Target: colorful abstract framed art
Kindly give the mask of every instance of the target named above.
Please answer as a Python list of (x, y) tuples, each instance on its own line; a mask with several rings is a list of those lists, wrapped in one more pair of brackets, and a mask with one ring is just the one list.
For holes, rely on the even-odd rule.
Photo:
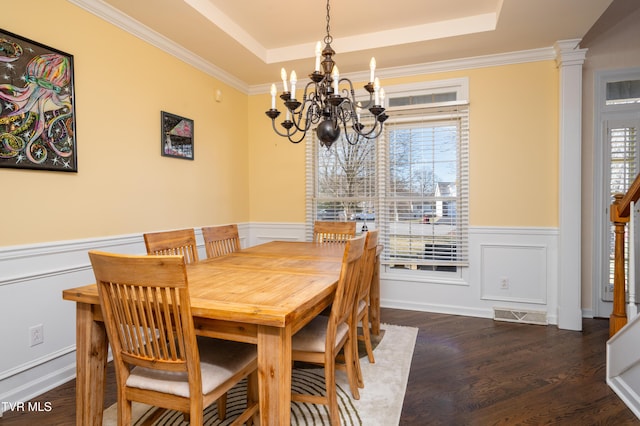
[(194, 160), (194, 124), (193, 120), (163, 111), (161, 113), (161, 152), (163, 156)]
[(77, 153), (76, 140), (73, 56), (69, 54), (4, 30), (0, 28), (0, 167), (6, 168), (35, 169), (57, 171), (77, 172)]

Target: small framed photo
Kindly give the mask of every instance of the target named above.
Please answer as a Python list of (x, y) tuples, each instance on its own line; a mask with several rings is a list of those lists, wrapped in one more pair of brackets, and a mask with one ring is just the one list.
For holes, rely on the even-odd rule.
[(193, 160), (194, 158), (194, 124), (193, 120), (163, 111), (161, 113), (161, 153), (163, 156)]
[(77, 172), (77, 157), (75, 121), (74, 76), (74, 64), (72, 55), (40, 43), (0, 29), (0, 168), (10, 168), (73, 172)]

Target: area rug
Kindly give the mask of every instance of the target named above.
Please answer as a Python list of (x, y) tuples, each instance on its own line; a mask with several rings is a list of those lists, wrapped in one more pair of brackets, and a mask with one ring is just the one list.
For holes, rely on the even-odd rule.
[[(362, 350), (361, 364), (365, 386), (360, 392), (360, 400), (354, 400), (351, 396), (346, 375), (343, 371), (337, 371), (338, 397), (342, 425), (390, 426), (398, 424), (400, 416), (418, 329), (416, 328), (382, 324), (381, 339), (376, 339), (374, 348), (375, 363), (370, 365), (365, 354)], [(188, 425), (183, 420), (182, 413), (159, 409), (142, 404), (133, 403), (134, 426), (179, 426)], [(228, 392), (227, 415), (224, 421), (218, 420), (216, 404), (209, 406), (204, 413), (204, 424), (208, 426), (220, 426), (229, 425), (245, 408), (245, 384), (241, 383)], [(330, 425), (327, 407), (320, 405), (293, 402), (291, 412), (291, 425)], [(294, 392), (313, 393), (324, 394), (324, 387), (323, 368), (295, 368), (292, 377), (292, 388)], [(117, 409), (115, 404), (104, 411), (103, 425), (116, 425)]]

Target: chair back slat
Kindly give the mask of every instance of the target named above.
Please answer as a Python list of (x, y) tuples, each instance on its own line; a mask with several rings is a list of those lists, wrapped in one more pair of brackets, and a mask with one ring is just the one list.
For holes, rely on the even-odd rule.
[(365, 240), (365, 235), (351, 239), (346, 242), (345, 252), (343, 258), (341, 271), (330, 315), (330, 323), (336, 325), (350, 321), (361, 274)]
[(122, 425), (132, 424), (132, 401), (183, 412), (192, 425), (203, 425), (203, 409), (217, 401), (220, 420), (224, 420), (226, 412), (227, 392), (247, 377), (246, 408), (232, 424), (244, 424), (256, 419), (258, 387), (257, 358), (255, 347), (242, 343), (196, 339), (188, 289), (187, 266), (183, 256), (150, 254), (145, 256), (114, 254), (90, 250), (89, 255), (96, 279), (101, 311), (112, 350), (118, 391), (117, 424)]
[(229, 225), (215, 226), (202, 228), (202, 232), (205, 243), (205, 246), (207, 258), (212, 258), (221, 256), (241, 250), (237, 224), (231, 224)]
[(193, 229), (178, 230), (149, 233), (144, 234), (145, 245), (148, 254), (157, 255), (174, 255), (183, 256), (186, 264), (191, 264), (199, 261), (195, 233)]
[(358, 291), (357, 301), (364, 300), (368, 302), (369, 298), (370, 289), (376, 263), (376, 259), (378, 247), (379, 234), (379, 230), (367, 231), (367, 233), (363, 257), (363, 270)]
[(195, 348), (195, 331), (191, 315), (187, 286), (186, 268), (182, 256), (131, 256), (117, 255), (93, 251), (89, 253), (96, 278), (104, 317), (115, 360), (134, 366), (140, 366), (169, 371), (187, 371), (188, 357), (198, 359), (197, 349), (187, 354), (187, 347)]
[(355, 236), (356, 232), (356, 222), (343, 222), (321, 221), (316, 221), (314, 224), (314, 242), (327, 243), (344, 243)]

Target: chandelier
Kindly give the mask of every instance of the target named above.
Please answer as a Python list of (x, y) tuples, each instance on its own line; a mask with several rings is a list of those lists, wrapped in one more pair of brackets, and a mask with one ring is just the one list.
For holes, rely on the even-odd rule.
[[(355, 144), (366, 139), (375, 139), (381, 133), (384, 121), (388, 118), (384, 111), (384, 89), (380, 88), (379, 80), (375, 75), (375, 57), (370, 60), (370, 82), (363, 87), (369, 94), (369, 102), (364, 106), (357, 102), (352, 82), (347, 78), (341, 78), (337, 66), (332, 58), (335, 53), (331, 46), (332, 38), (330, 34), (330, 6), (327, 0), (325, 48), (321, 50), (321, 43), (317, 42), (315, 56), (315, 71), (309, 75), (311, 81), (305, 86), (301, 102), (296, 99), (297, 74), (293, 70), (290, 75), (290, 91), (287, 82), (287, 74), (284, 68), (280, 71), (284, 89), (280, 95), (286, 109), (286, 119), (280, 123), (284, 130), (279, 131), (274, 120), (282, 113), (276, 108), (276, 98), (277, 90), (275, 84), (271, 84), (271, 108), (264, 113), (271, 119), (274, 131), (280, 136), (287, 137), (290, 142), (297, 143), (302, 141), (311, 127), (316, 125), (315, 130), (320, 143), (328, 148), (340, 137), (342, 127), (345, 140), (351, 144)], [(362, 109), (368, 109), (372, 117), (361, 122)]]

